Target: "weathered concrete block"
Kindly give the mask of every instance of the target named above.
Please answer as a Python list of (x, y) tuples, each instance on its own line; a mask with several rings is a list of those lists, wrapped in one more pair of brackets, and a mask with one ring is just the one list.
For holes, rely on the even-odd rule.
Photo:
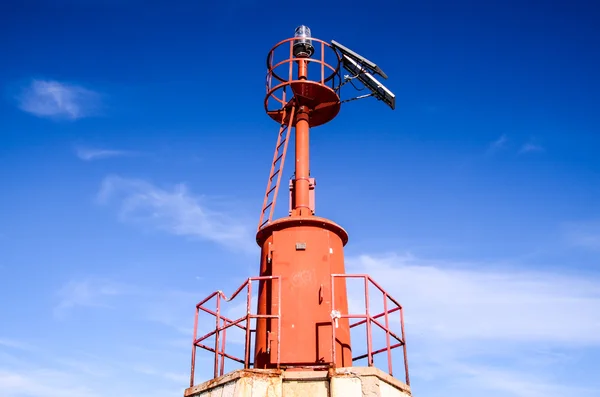
[(329, 396), (329, 386), (328, 382), (320, 381), (310, 382), (312, 381), (289, 381), (283, 383), (283, 392), (282, 396), (291, 397), (321, 396)]
[(326, 371), (292, 371), (270, 370), (242, 370), (234, 371), (221, 377), (187, 389), (184, 396), (189, 397), (411, 397), (410, 388), (404, 383), (373, 367), (350, 367)]
[(361, 379), (357, 377), (345, 377), (335, 376), (331, 378), (331, 397), (362, 397), (362, 390)]

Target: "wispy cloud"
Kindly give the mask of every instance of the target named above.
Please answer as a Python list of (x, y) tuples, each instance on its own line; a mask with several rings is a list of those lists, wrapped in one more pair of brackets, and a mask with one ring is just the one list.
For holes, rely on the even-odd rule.
[(136, 372), (154, 377), (155, 376), (159, 376), (163, 378), (171, 381), (180, 386), (186, 384), (186, 382), (189, 382), (189, 374), (182, 373), (166, 372), (155, 368), (147, 364), (138, 364), (133, 366), (133, 370)]
[(81, 86), (49, 80), (33, 80), (30, 85), (23, 88), (20, 94), (17, 98), (19, 108), (38, 117), (55, 118), (64, 118), (74, 120), (94, 115), (98, 113), (100, 106), (100, 96), (98, 93)]
[(131, 287), (108, 280), (91, 278), (83, 280), (71, 281), (64, 285), (58, 292), (58, 296), (60, 300), (54, 311), (55, 316), (63, 316), (67, 310), (77, 307), (101, 307), (105, 308), (110, 307), (109, 301), (111, 297), (126, 294), (131, 292)]
[[(577, 388), (577, 395), (590, 396), (598, 395), (599, 390), (590, 382), (587, 388), (579, 387), (576, 382), (556, 382), (555, 371), (575, 367), (568, 355), (583, 347), (594, 351), (600, 349), (600, 280), (542, 271), (532, 272), (502, 268), (489, 263), (461, 263), (449, 261), (428, 260), (409, 255), (390, 254), (386, 255), (364, 255), (348, 259), (348, 272), (368, 273), (403, 304), (412, 374), (423, 389), (430, 389), (430, 396), (453, 394), (469, 397), (485, 396), (542, 397), (553, 393), (572, 394), (572, 389)], [(439, 392), (442, 387), (446, 394)]]
[(483, 270), (490, 264), (462, 264), (424, 260), (408, 255), (371, 256), (365, 255), (350, 260), (350, 266), (364, 273), (369, 273), (377, 280), (381, 280), (407, 307), (407, 319), (411, 324), (412, 331), (448, 340), (464, 339), (469, 340), (522, 341), (548, 342), (600, 346), (600, 281), (552, 273), (509, 270), (499, 271)]
[(7, 347), (13, 349), (30, 351), (34, 349), (28, 344), (16, 340), (5, 338), (1, 338), (0, 336), (0, 346), (5, 347)]
[[(140, 320), (162, 325), (188, 336), (191, 332), (191, 322), (190, 309), (206, 294), (196, 291), (187, 291), (164, 288), (158, 288), (116, 281), (109, 278), (87, 277), (67, 281), (55, 292), (59, 300), (54, 309), (54, 314), (59, 317), (64, 317), (70, 311), (77, 308), (100, 309), (114, 309), (112, 313), (119, 310), (126, 310), (137, 315)], [(16, 341), (0, 338), (0, 346), (23, 347), (15, 345)]]
[[(490, 155), (507, 148), (509, 146), (508, 143), (509, 140), (506, 134), (503, 134), (497, 139), (489, 143), (486, 154)], [(530, 141), (524, 144), (519, 148), (518, 153), (523, 154), (537, 152), (541, 152), (545, 151), (545, 148), (538, 144), (534, 143)]]
[(492, 142), (488, 145), (487, 154), (491, 154), (500, 150), (504, 148), (506, 145), (508, 141), (506, 134), (502, 134), (499, 138)]
[[(124, 396), (133, 396), (140, 393), (153, 397), (182, 395), (187, 371), (187, 348), (185, 355), (172, 349), (161, 351), (147, 347), (133, 355), (128, 351), (131, 346), (120, 347), (124, 353), (117, 358), (114, 351), (99, 355), (90, 354), (82, 351), (73, 353), (72, 345), (68, 344), (58, 347), (53, 343), (42, 343), (31, 351), (17, 356), (0, 355), (0, 396), (15, 397), (65, 397), (86, 395), (92, 397), (109, 395)], [(140, 360), (152, 361), (156, 366), (141, 376), (137, 366)], [(115, 343), (115, 339), (111, 338), (110, 342), (101, 338), (93, 337), (93, 345), (106, 343), (106, 347)], [(154, 375), (152, 382), (148, 382), (147, 375)], [(172, 361), (175, 356), (181, 363)], [(89, 334), (84, 340), (89, 344)], [(161, 344), (158, 339), (154, 344)]]
[(592, 250), (600, 250), (600, 221), (593, 221), (589, 222), (570, 223), (565, 226), (565, 236), (568, 243), (572, 246)]
[(31, 397), (36, 396), (59, 397), (74, 397), (83, 395), (90, 396), (99, 396), (100, 394), (95, 393), (91, 388), (82, 384), (71, 374), (67, 372), (45, 369), (39, 369), (27, 371), (19, 371), (12, 369), (4, 370), (0, 368), (0, 388), (5, 396), (18, 397)]
[(447, 361), (448, 372), (460, 374), (455, 380), (463, 386), (466, 392), (460, 394), (467, 397), (484, 395), (489, 396), (544, 397), (551, 395), (574, 395), (590, 397), (597, 395), (598, 389), (581, 387), (575, 384), (569, 384), (569, 382), (557, 381), (555, 377), (546, 376), (524, 372), (518, 369), (500, 368), (490, 365), (481, 364), (477, 365), (458, 363), (454, 361)]
[(225, 210), (214, 209), (220, 204), (205, 197), (199, 197), (191, 194), (185, 184), (178, 184), (171, 190), (164, 189), (142, 180), (122, 178), (117, 176), (108, 176), (103, 182), (98, 197), (100, 203), (107, 203), (114, 199), (120, 204), (120, 220), (165, 231), (176, 235), (193, 237), (217, 243), (235, 249), (255, 252), (250, 225), (242, 218), (230, 214)]
[(190, 315), (190, 310), (200, 299), (204, 298), (207, 293), (179, 291), (166, 290), (159, 292), (145, 291), (143, 294), (144, 300), (138, 304), (138, 309), (136, 309), (145, 320), (166, 326), (182, 335), (191, 335), (192, 323), (193, 318)]
[(133, 151), (119, 150), (108, 149), (92, 148), (77, 146), (75, 149), (75, 153), (80, 160), (89, 161), (97, 160), (115, 157), (134, 156), (139, 153)]
[(530, 142), (525, 144), (520, 148), (519, 153), (523, 154), (527, 153), (538, 152), (542, 152), (546, 150), (541, 146)]
[(573, 245), (585, 248), (596, 250), (600, 250), (600, 232), (594, 233), (577, 232), (571, 236), (571, 241)]

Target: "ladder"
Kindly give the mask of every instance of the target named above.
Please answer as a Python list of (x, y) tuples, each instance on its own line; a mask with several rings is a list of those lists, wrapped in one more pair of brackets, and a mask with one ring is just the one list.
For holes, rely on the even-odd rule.
[[(284, 108), (272, 164), (262, 208), (258, 226), (259, 230), (272, 221), (276, 201), (280, 184), (282, 174), (290, 135), (289, 133), (293, 124), (295, 112), (295, 105), (290, 108), (292, 109)], [(289, 111), (289, 119), (287, 116)], [(286, 119), (289, 122), (286, 124)]]

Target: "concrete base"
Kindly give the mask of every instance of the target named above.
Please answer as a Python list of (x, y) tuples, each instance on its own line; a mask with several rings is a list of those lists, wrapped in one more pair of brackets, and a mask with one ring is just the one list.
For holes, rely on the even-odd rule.
[(409, 386), (374, 367), (349, 367), (326, 371), (298, 371), (266, 370), (237, 370), (221, 377), (187, 389), (184, 394), (185, 397), (347, 397), (411, 397), (411, 392)]

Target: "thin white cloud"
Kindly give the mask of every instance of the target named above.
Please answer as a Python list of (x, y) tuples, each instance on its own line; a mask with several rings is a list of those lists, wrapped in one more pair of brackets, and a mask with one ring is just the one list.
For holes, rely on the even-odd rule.
[(541, 152), (545, 151), (545, 150), (542, 146), (532, 143), (525, 143), (521, 148), (519, 152), (519, 153), (524, 154), (524, 153)]
[(524, 372), (517, 369), (501, 368), (483, 364), (476, 365), (470, 364), (462, 364), (450, 361), (446, 363), (450, 370), (464, 375), (455, 380), (460, 383), (466, 392), (460, 394), (466, 397), (478, 397), (482, 395), (490, 396), (539, 397), (544, 397), (552, 395), (573, 395), (591, 397), (597, 395), (598, 389), (586, 388), (563, 381), (557, 381), (555, 377), (546, 376)]
[[(15, 356), (4, 356), (0, 354), (0, 397), (35, 397), (44, 396), (53, 397), (88, 396), (92, 397), (110, 395), (126, 397), (141, 394), (158, 397), (182, 395), (186, 383), (184, 375), (188, 370), (187, 350), (185, 355), (172, 349), (161, 351), (145, 346), (135, 355), (124, 353), (117, 359), (114, 352), (96, 355), (84, 351), (74, 352), (70, 342), (58, 348), (54, 340), (52, 344), (43, 343), (30, 352)], [(140, 360), (153, 361), (157, 366), (153, 372), (160, 377), (149, 383), (145, 376), (138, 376), (135, 367)], [(92, 339), (94, 345), (113, 345), (119, 340), (114, 338), (104, 339), (92, 333), (83, 339)], [(132, 348), (131, 344), (119, 348), (124, 351)], [(161, 344), (160, 340), (156, 340), (153, 346)], [(117, 321), (109, 326), (119, 326)], [(172, 360), (177, 356), (177, 361)]]
[[(54, 309), (54, 315), (64, 317), (69, 311), (77, 308), (100, 309), (123, 309), (125, 304), (131, 313), (135, 313), (142, 320), (160, 324), (187, 335), (191, 333), (191, 325), (183, 326), (182, 324), (191, 322), (190, 310), (200, 299), (204, 298), (204, 294), (197, 291), (192, 292), (179, 290), (169, 290), (138, 286), (105, 278), (88, 277), (81, 279), (73, 279), (68, 281), (57, 290), (56, 295), (59, 299)], [(17, 347), (16, 341), (0, 338), (0, 347), (4, 345)]]
[(100, 106), (100, 94), (81, 86), (49, 80), (33, 80), (30, 85), (24, 88), (17, 98), (19, 108), (38, 117), (55, 118), (64, 118), (74, 120), (94, 115), (98, 113)]
[(573, 245), (589, 249), (596, 250), (600, 250), (600, 233), (596, 233), (576, 232), (571, 237), (571, 241)]
[(566, 239), (569, 244), (575, 247), (587, 249), (595, 251), (600, 250), (600, 221), (573, 223), (566, 225), (565, 232)]
[(193, 315), (193, 306), (207, 295), (197, 291), (193, 292), (167, 290), (158, 292), (154, 291), (144, 291), (141, 295), (145, 298), (138, 303), (136, 311), (141, 315), (144, 320), (149, 321), (166, 326), (174, 330), (183, 335), (191, 335)]
[(158, 376), (167, 380), (171, 381), (175, 384), (179, 386), (184, 385), (189, 382), (189, 374), (185, 373), (177, 373), (165, 371), (160, 370), (147, 364), (137, 364), (132, 367), (133, 371), (137, 372), (141, 374), (148, 375), (153, 377)]
[(90, 278), (85, 280), (71, 281), (64, 285), (58, 292), (58, 296), (60, 300), (54, 311), (55, 316), (63, 316), (67, 310), (77, 307), (100, 307), (105, 308), (110, 307), (109, 301), (111, 297), (130, 293), (130, 287), (107, 280)]
[(230, 214), (226, 211), (213, 209), (219, 205), (213, 201), (211, 205), (206, 197), (201, 198), (191, 194), (185, 184), (178, 184), (171, 190), (163, 189), (143, 180), (122, 178), (117, 176), (110, 176), (104, 179), (98, 197), (100, 203), (107, 203), (114, 199), (120, 206), (120, 217), (123, 221), (158, 229), (177, 235), (194, 237), (214, 242), (234, 249), (255, 252), (255, 246), (249, 224), (239, 217)]
[(5, 369), (0, 368), (0, 390), (3, 392), (2, 396), (19, 397), (35, 397), (39, 396), (56, 397), (76, 397), (84, 395), (89, 396), (101, 396), (93, 391), (94, 390), (78, 381), (74, 375), (70, 373), (49, 369), (31, 369), (27, 370)]
[(0, 336), (0, 347), (5, 347), (13, 349), (29, 351), (34, 350), (32, 346), (29, 344), (24, 343), (19, 341), (7, 338), (1, 338)]
[(600, 346), (600, 280), (545, 272), (530, 272), (510, 270), (502, 271), (483, 270), (490, 264), (472, 265), (468, 266), (456, 264), (422, 260), (409, 255), (403, 256), (393, 255), (382, 257), (364, 255), (349, 261), (350, 267), (371, 275), (376, 281), (380, 280), (406, 308), (406, 322), (410, 325), (412, 332), (446, 340), (487, 340), (516, 342), (542, 342)]
[(494, 152), (499, 150), (505, 147), (507, 143), (508, 139), (505, 133), (497, 139), (489, 144), (488, 149), (488, 153)]
[[(599, 391), (592, 382), (586, 385), (566, 381), (556, 382), (555, 371), (576, 370), (578, 364), (571, 356), (583, 348), (593, 351), (600, 349), (600, 283), (598, 278), (578, 277), (552, 272), (530, 272), (511, 269), (501, 270), (488, 263), (462, 263), (426, 260), (409, 255), (390, 254), (383, 256), (364, 255), (348, 259), (348, 273), (368, 273), (404, 306), (409, 361), (414, 384), (431, 396), (459, 395), (467, 397), (482, 396), (540, 397), (552, 394), (571, 394), (575, 388), (579, 396), (597, 396)], [(350, 288), (354, 300), (361, 300), (356, 291)], [(396, 356), (395, 368), (400, 367), (401, 357)], [(371, 303), (378, 298), (371, 294)]]
[(93, 148), (81, 147), (79, 146), (75, 148), (75, 153), (78, 158), (85, 161), (90, 161), (110, 158), (114, 157), (118, 157), (131, 156), (138, 154), (132, 151), (119, 150), (105, 149)]
[[(141, 394), (152, 397), (181, 396), (189, 381), (191, 341), (195, 304), (208, 294), (195, 288), (189, 291), (166, 288), (164, 284), (132, 284), (126, 280), (89, 276), (83, 278), (70, 280), (57, 290), (65, 310), (85, 307), (88, 311), (110, 307), (111, 310), (94, 311), (93, 316), (100, 320), (89, 324), (89, 317), (72, 315), (62, 321), (48, 321), (44, 323), (44, 335), (37, 341), (26, 335), (20, 340), (7, 338), (0, 333), (0, 396), (13, 397), (103, 396), (108, 395), (123, 397)], [(204, 369), (209, 375), (212, 362), (211, 355), (199, 353), (197, 362), (199, 375)], [(214, 318), (208, 323), (200, 323), (201, 327), (214, 327)]]

